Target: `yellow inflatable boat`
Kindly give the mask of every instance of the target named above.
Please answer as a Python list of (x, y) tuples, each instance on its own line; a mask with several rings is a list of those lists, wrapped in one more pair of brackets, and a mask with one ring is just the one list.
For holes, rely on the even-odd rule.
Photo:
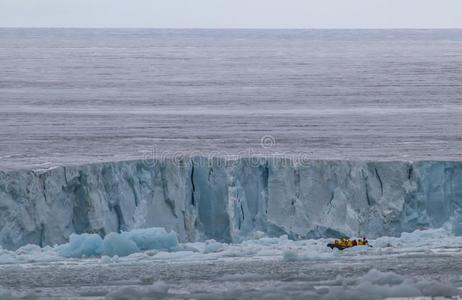
[(327, 247), (333, 249), (335, 248), (341, 250), (358, 246), (370, 246), (367, 239), (363, 238), (363, 239), (354, 240), (350, 239), (344, 239), (336, 240), (332, 242), (327, 244)]

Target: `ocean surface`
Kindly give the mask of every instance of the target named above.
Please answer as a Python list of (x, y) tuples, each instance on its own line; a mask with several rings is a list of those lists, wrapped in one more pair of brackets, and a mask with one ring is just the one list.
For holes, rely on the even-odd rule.
[(201, 155), (302, 155), (315, 159), (382, 160), (462, 160), (462, 30), (198, 30), (0, 29), (0, 170), (24, 168), (47, 168), (63, 164), (74, 164), (188, 154)]

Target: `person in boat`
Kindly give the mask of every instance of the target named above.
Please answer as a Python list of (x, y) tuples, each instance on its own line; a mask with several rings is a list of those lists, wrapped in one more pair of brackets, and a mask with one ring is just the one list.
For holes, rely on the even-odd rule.
[(365, 246), (369, 245), (368, 242), (368, 240), (364, 237), (363, 236), (362, 245), (366, 245)]
[(363, 239), (354, 240), (341, 238), (340, 240), (336, 240), (332, 243), (327, 244), (327, 246), (333, 249), (336, 248), (341, 250), (357, 246), (367, 246), (369, 245), (368, 241), (364, 236)]

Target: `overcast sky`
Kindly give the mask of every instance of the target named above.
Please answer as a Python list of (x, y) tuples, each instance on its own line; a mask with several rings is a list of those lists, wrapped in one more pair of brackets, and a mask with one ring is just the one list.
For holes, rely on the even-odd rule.
[(462, 0), (0, 0), (0, 27), (144, 27), (167, 28), (462, 28)]

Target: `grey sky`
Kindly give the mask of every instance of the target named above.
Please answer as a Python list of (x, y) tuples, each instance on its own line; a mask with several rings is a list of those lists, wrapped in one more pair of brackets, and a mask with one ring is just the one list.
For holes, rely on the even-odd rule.
[(0, 27), (134, 27), (181, 28), (462, 28), (462, 0), (162, 0), (0, 0)]

